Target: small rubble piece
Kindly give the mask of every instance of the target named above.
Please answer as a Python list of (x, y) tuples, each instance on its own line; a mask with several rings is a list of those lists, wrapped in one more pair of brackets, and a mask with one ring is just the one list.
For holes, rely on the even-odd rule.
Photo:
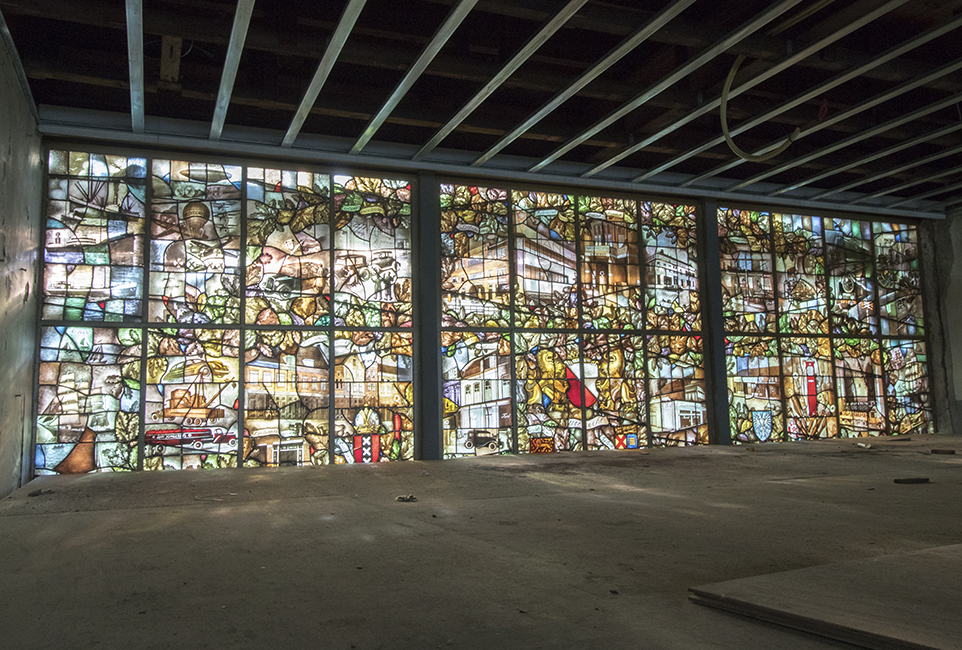
[(861, 448), (870, 449), (871, 449), (871, 444), (867, 443), (857, 443), (857, 446)]
[(396, 497), (396, 501), (401, 502), (417, 502), (417, 497), (412, 494), (408, 495), (400, 495)]
[(937, 454), (952, 455), (956, 454), (956, 449), (931, 449), (931, 454)]
[(907, 478), (898, 478), (894, 479), (894, 483), (901, 484), (915, 484), (928, 483), (930, 478), (924, 477), (909, 477)]
[(45, 490), (41, 488), (32, 491), (28, 493), (28, 497), (35, 497), (39, 496), (43, 494), (49, 494), (53, 493), (53, 490)]

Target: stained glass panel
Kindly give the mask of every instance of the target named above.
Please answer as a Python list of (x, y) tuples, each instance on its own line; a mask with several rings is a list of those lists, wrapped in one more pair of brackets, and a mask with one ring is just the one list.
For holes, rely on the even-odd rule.
[(411, 266), (411, 188), (409, 181), (360, 177), (334, 176), (335, 233), (334, 292), (336, 323), (359, 327), (411, 326), (412, 277)]
[(652, 446), (684, 446), (709, 443), (708, 436), (704, 364), (701, 336), (658, 335), (648, 337), (648, 357), (650, 392), (650, 422)]
[(44, 327), (41, 331), (37, 443), (35, 451), (35, 469), (38, 474), (71, 474), (104, 471), (136, 470), (138, 465), (137, 451), (140, 429), (141, 334), (139, 330), (78, 327)]
[(645, 323), (645, 300), (642, 286), (637, 227), (637, 203), (633, 200), (580, 196), (578, 209), (582, 219), (581, 249), (582, 261), (582, 294), (584, 327), (590, 329), (642, 329)]
[(897, 435), (934, 432), (934, 426), (926, 350), (924, 342), (919, 340), (883, 340), (882, 347), (885, 380), (886, 406), (890, 434)]
[(516, 406), (517, 410), (518, 452), (541, 453), (582, 449), (584, 391), (582, 378), (579, 336), (574, 334), (558, 334), (520, 333), (515, 335), (515, 366), (517, 387)]
[(644, 354), (645, 337), (622, 334), (592, 334), (587, 336), (584, 351), (584, 402), (587, 428), (585, 450), (607, 449), (633, 449), (647, 447), (646, 379)]
[(883, 398), (884, 392), (882, 381), (882, 355), (878, 342), (868, 339), (835, 339), (833, 343), (836, 369), (836, 392), (838, 400), (838, 417), (840, 434), (844, 437), (852, 437), (884, 434), (886, 426)]
[(785, 337), (781, 339), (784, 391), (786, 410), (786, 430), (790, 440), (833, 438), (838, 436), (832, 362), (830, 339), (826, 338)]
[(695, 208), (691, 206), (644, 202), (640, 204), (642, 232), (646, 245), (646, 288), (648, 325), (655, 329), (674, 331), (697, 331), (701, 329), (701, 313), (696, 245)]
[(240, 280), (238, 273), (240, 255), (241, 167), (166, 160), (153, 160), (152, 205), (149, 294), (149, 321), (154, 322), (211, 324), (239, 322)]
[(491, 332), (482, 333), (450, 331), (442, 333), (443, 418), (444, 452), (445, 458), (472, 455), (480, 456), (510, 451), (512, 447), (511, 423), (511, 354), (510, 337), (507, 333)]
[[(53, 320), (126, 322), (140, 320), (142, 312), (146, 170), (146, 159), (51, 150), (44, 255), (44, 278), (43, 319)], [(68, 173), (70, 177), (55, 176)]]
[(279, 466), (323, 465), (329, 461), (329, 387), (328, 380), (329, 338), (327, 333), (304, 330), (248, 330), (245, 335), (245, 436), (244, 465)]
[(776, 338), (767, 337), (728, 336), (726, 343), (726, 363), (731, 434), (733, 441), (743, 443), (756, 443), (780, 441), (784, 438), (784, 430), (779, 353)]
[(776, 281), (779, 309), (779, 331), (783, 333), (828, 334), (828, 327), (822, 219), (818, 217), (772, 214), (772, 223), (776, 265)]
[[(201, 468), (235, 467), (237, 462), (238, 356), (239, 330), (177, 329), (148, 329), (145, 454), (144, 467), (151, 470)], [(251, 442), (245, 436), (245, 450)]]
[(775, 290), (770, 231), (770, 214), (762, 212), (721, 208), (718, 215), (721, 269), (721, 283), (725, 328), (727, 332), (761, 333), (776, 332)]
[(508, 244), (507, 190), (463, 185), (441, 185), (440, 193), (441, 209), (441, 254), (442, 326), (447, 327), (508, 327), (510, 323), (509, 306), (510, 302)]
[(882, 334), (900, 336), (922, 335), (924, 331), (919, 262), (919, 250), (916, 227), (889, 223), (875, 223), (873, 226), (877, 267), (877, 277)]
[(338, 463), (365, 463), (412, 459), (414, 446), (413, 409), (412, 335), (409, 333), (359, 331), (335, 333), (334, 347), (335, 353), (334, 378), (335, 411), (333, 438), (333, 462)]
[(878, 332), (874, 301), (874, 281), (871, 224), (867, 222), (839, 219), (827, 220), (826, 238), (826, 264), (829, 275), (829, 299), (832, 333), (846, 335), (869, 335)]
[(330, 251), (329, 228), (330, 202), (330, 178), (323, 174), (255, 168), (248, 168), (247, 182), (246, 281), (246, 322), (264, 325), (327, 325), (329, 321)]
[(575, 212), (571, 195), (516, 191), (512, 193), (514, 203), (516, 274), (515, 326), (526, 328), (576, 328), (578, 324), (577, 301), (577, 259)]

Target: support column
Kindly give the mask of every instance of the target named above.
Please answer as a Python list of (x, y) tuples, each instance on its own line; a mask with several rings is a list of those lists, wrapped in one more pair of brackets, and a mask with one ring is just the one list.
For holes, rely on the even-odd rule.
[(413, 247), (414, 305), (414, 373), (416, 390), (415, 425), (416, 443), (415, 458), (425, 460), (433, 460), (442, 458), (441, 403), (442, 388), (440, 356), (441, 342), (440, 338), (441, 304), (440, 207), (439, 186), (434, 173), (421, 171), (418, 182), (418, 210), (413, 221), (414, 241)]
[(703, 204), (704, 212), (698, 221), (702, 255), (701, 262), (701, 290), (704, 358), (706, 378), (706, 394), (711, 444), (731, 445), (731, 436), (727, 387), (723, 306), (721, 287), (720, 254), (718, 230), (717, 203), (714, 199), (706, 199)]

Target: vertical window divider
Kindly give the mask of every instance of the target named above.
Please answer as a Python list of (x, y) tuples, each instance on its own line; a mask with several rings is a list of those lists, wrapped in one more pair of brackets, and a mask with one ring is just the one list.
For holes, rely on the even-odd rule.
[(641, 225), (643, 201), (636, 199), (635, 204), (636, 209), (635, 226), (638, 237), (638, 260), (640, 272), (640, 287), (642, 299), (644, 303), (644, 314), (640, 336), (642, 343), (641, 351), (643, 363), (642, 371), (643, 375), (645, 410), (644, 420), (645, 434), (645, 448), (652, 448), (651, 411), (651, 384), (648, 353), (648, 302), (647, 245), (644, 234), (644, 230)]
[(788, 431), (788, 416), (785, 386), (785, 378), (780, 327), (780, 317), (781, 313), (776, 250), (775, 233), (775, 224), (776, 216), (779, 221), (779, 228), (781, 228), (782, 215), (768, 210), (769, 220), (769, 241), (772, 279), (773, 287), (774, 327), (771, 333), (774, 338), (773, 342), (777, 353), (778, 371), (777, 379), (779, 383), (778, 387), (781, 410), (782, 430), (780, 436), (780, 441), (789, 442)]
[[(725, 353), (725, 334), (720, 276), (720, 244), (718, 232), (718, 202), (711, 198), (703, 200), (700, 206), (703, 212), (700, 219), (696, 219), (696, 232), (700, 231), (698, 246), (700, 257), (699, 267), (701, 286), (700, 294), (701, 302), (703, 357), (710, 438), (710, 443), (729, 446), (732, 442), (727, 391), (727, 377)], [(711, 270), (717, 270), (714, 278)]]
[(588, 451), (587, 400), (587, 379), (585, 373), (586, 338), (588, 333), (588, 329), (585, 322), (583, 305), (584, 299), (583, 272), (585, 251), (583, 251), (582, 229), (583, 225), (580, 200), (582, 196), (577, 194), (572, 196), (573, 200), (575, 228), (575, 240), (574, 244), (576, 268), (575, 293), (577, 321), (576, 326), (577, 338), (579, 342), (579, 358), (581, 413), (581, 422), (582, 430), (580, 448), (574, 450)]
[(517, 377), (516, 362), (517, 356), (516, 313), (517, 276), (516, 263), (515, 224), (514, 190), (506, 187), (507, 217), (507, 240), (509, 299), (509, 314), (508, 331), (510, 355), (510, 398), (512, 452), (516, 454), (520, 453), (518, 446), (517, 397)]
[(440, 353), (441, 347), (441, 321), (442, 309), (440, 293), (441, 282), (440, 227), (440, 187), (434, 172), (421, 171), (418, 176), (417, 189), (418, 214), (412, 220), (412, 258), (418, 262), (413, 281), (412, 295), (413, 377), (417, 378), (414, 391), (415, 447), (415, 458), (421, 460), (439, 460), (443, 454), (442, 428), (443, 404), (443, 388)]
[(335, 320), (335, 244), (336, 205), (334, 199), (335, 176), (333, 172), (328, 172), (329, 197), (328, 224), (328, 296), (328, 320), (326, 329), (328, 348), (328, 417), (327, 448), (328, 464), (334, 465), (335, 439), (336, 387), (335, 377), (336, 365), (334, 330)]
[(247, 217), (249, 208), (247, 200), (248, 194), (248, 166), (244, 164), (241, 168), (241, 190), (239, 222), (239, 251), (237, 284), (239, 293), (238, 334), (238, 380), (236, 452), (236, 464), (237, 470), (243, 468), (246, 424), (245, 420), (246, 410), (246, 306), (247, 280)]
[(143, 471), (146, 451), (146, 438), (147, 378), (149, 307), (151, 249), (152, 240), (153, 170), (153, 157), (145, 157), (145, 179), (144, 231), (143, 235), (144, 249), (142, 267), (141, 310), (139, 326), (141, 337), (140, 409), (139, 416), (140, 423), (138, 438), (138, 454), (137, 469)]

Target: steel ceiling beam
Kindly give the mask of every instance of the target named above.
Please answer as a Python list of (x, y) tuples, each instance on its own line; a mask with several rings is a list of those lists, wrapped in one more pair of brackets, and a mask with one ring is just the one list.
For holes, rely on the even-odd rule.
[(580, 9), (589, 0), (571, 0), (560, 12), (542, 26), (538, 32), (483, 88), (422, 147), (412, 159), (418, 161), (422, 159), (435, 148), (452, 132), (498, 88)]
[[(841, 192), (891, 176), (898, 174), (909, 169), (929, 163), (962, 151), (962, 146), (958, 146), (937, 153), (870, 176), (861, 178), (841, 186), (823, 192), (812, 197), (812, 199), (820, 199), (833, 194)], [(863, 158), (858, 161), (858, 165), (863, 165), (876, 160), (928, 141), (962, 130), (962, 122), (936, 131), (916, 137)], [(864, 198), (872, 198), (872, 195)]]
[[(909, 0), (893, 0), (833, 33), (782, 59), (769, 68), (729, 92), (729, 100), (745, 92), (856, 30), (871, 22), (908, 1)], [(671, 124), (648, 136), (594, 167), (583, 175), (590, 177), (650, 145), (683, 126), (719, 108), (721, 104), (721, 95), (688, 113)], [(682, 162), (685, 158), (680, 158), (669, 161), (672, 165)], [(689, 157), (701, 152), (695, 151), (684, 155)], [(725, 141), (722, 137), (719, 142)]]
[[(765, 122), (848, 81), (855, 78), (935, 39), (962, 25), (962, 15), (956, 20), (929, 30), (906, 42), (893, 47), (867, 62), (840, 74), (790, 100), (760, 116), (731, 130), (732, 135), (736, 135)], [(692, 157), (724, 142), (724, 136), (718, 136), (705, 143), (649, 170), (633, 180), (639, 182), (646, 180)], [(737, 158), (687, 182), (689, 185), (745, 163), (741, 158)], [(800, 139), (808, 131), (798, 136)], [(760, 151), (769, 150), (767, 146)]]
[[(868, 101), (838, 115), (835, 121), (838, 122), (870, 109), (879, 104), (899, 96), (931, 81), (956, 71), (962, 68), (962, 58), (918, 79), (902, 84), (891, 90), (880, 94)], [(854, 161), (821, 173), (807, 179), (783, 187), (768, 195), (774, 196), (803, 187), (811, 183), (848, 170), (858, 165), (860, 161)], [(814, 132), (810, 130), (799, 135), (799, 138)]]
[[(918, 200), (922, 200), (950, 192), (962, 190), (962, 183), (959, 183), (947, 186), (908, 198), (889, 204), (891, 207), (895, 207)], [(945, 201), (940, 204), (949, 205), (962, 199), (959, 196)]]
[(217, 98), (209, 138), (213, 140), (219, 140), (222, 133), (230, 100), (246, 38), (255, 0), (238, 0), (238, 2)]
[(126, 0), (126, 15), (129, 73), (129, 89), (130, 95), (132, 132), (137, 133), (143, 133), (145, 129), (145, 88), (143, 44), (143, 0)]
[(351, 149), (350, 154), (358, 154), (366, 146), (420, 76), (477, 3), (479, 0), (460, 0), (433, 37), (423, 52), (409, 69), (401, 81), (378, 112), (372, 119)]
[(925, 178), (904, 183), (859, 199), (857, 202), (864, 202), (869, 199), (874, 198), (879, 198), (895, 192), (902, 191), (906, 189), (930, 182), (940, 178), (954, 174), (962, 173), (962, 166), (957, 166)]
[(802, 156), (740, 182), (727, 189), (731, 191), (745, 187), (787, 170), (798, 166), (874, 136), (958, 103), (962, 100), (962, 93), (958, 93), (903, 116), (889, 121), (818, 150)]
[(773, 5), (718, 41), (700, 54), (625, 104), (566, 143), (530, 169), (530, 171), (538, 171), (602, 130), (638, 108), (744, 38), (795, 6), (801, 0), (783, 0)]
[(315, 103), (362, 10), (367, 0), (350, 0), (341, 17), (312, 79), (285, 135), (281, 146), (287, 147), (292, 146)]
[(671, 20), (692, 4), (696, 0), (676, 0), (667, 6), (647, 23), (626, 38), (596, 63), (529, 117), (503, 137), (471, 164), (474, 166), (480, 166), (522, 135), (609, 68), (649, 38)]

